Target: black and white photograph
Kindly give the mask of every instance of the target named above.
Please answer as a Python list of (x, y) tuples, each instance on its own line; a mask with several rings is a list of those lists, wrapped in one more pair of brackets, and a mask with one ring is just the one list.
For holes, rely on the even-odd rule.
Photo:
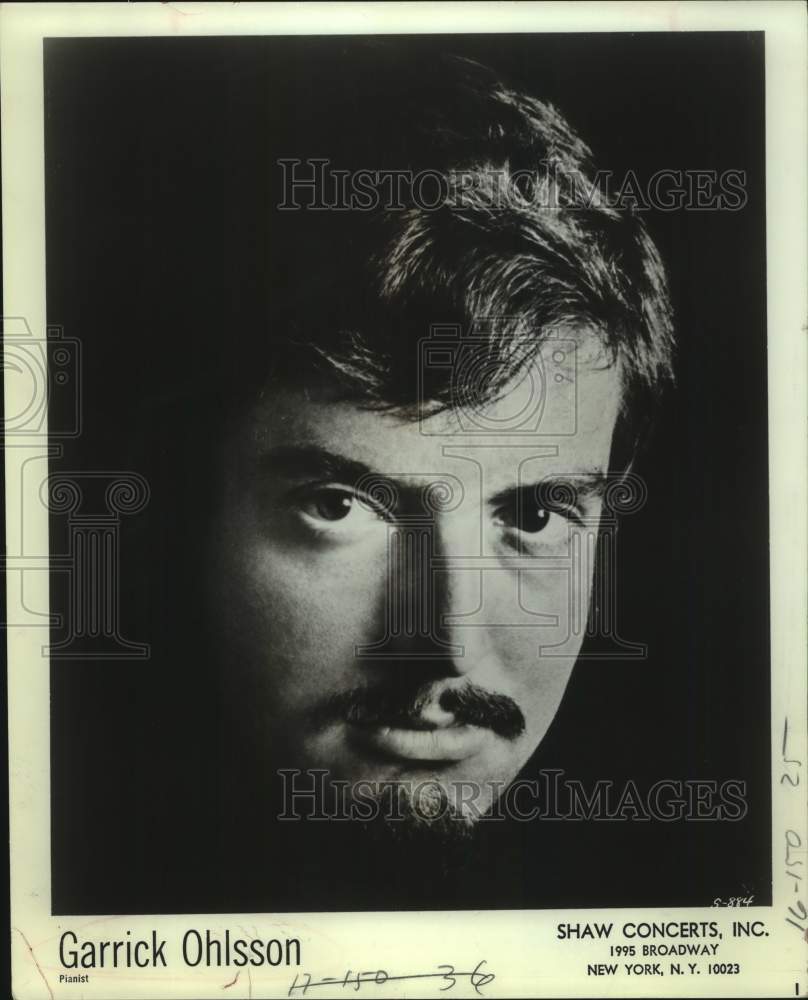
[[(155, 930), (109, 932), (84, 918), (124, 914), (149, 929), (170, 918), (186, 931), (173, 959), (185, 977), (159, 995), (193, 996), (192, 969), (217, 965), (217, 986), (247, 997), (244, 966), (284, 967), (262, 996), (390, 990), (350, 965), (321, 977), (303, 933), (210, 937), (225, 915), (345, 915), (343, 920), (545, 913), (544, 938), (573, 955), (584, 989), (698, 996), (729, 987), (751, 997), (767, 980), (754, 955), (768, 937), (788, 940), (773, 996), (805, 990), (804, 819), (804, 468), (784, 485), (782, 447), (804, 457), (804, 351), (791, 328), (773, 328), (771, 268), (784, 243), (771, 211), (772, 63), (766, 29), (671, 26), (587, 30), (542, 23), (559, 5), (533, 5), (532, 28), (446, 30), (423, 14), (421, 30), (356, 29), (346, 6), (343, 28), (272, 29), (272, 5), (145, 5), (167, 28), (126, 32), (108, 8), (104, 30), (41, 33), (41, 323), (13, 305), (15, 265), (6, 265), (4, 329), (6, 379), (7, 509), (23, 519), (6, 564), (9, 622), (42, 659), (46, 829), (52, 974), (37, 963), (28, 987), (110, 997), (111, 970), (167, 966)], [(495, 952), (441, 974), (419, 966), (411, 945), (396, 996), (426, 996), (453, 985), (478, 995), (507, 995)], [(558, 981), (524, 980), (512, 996), (570, 995)], [(776, 549), (791, 548), (794, 566), (774, 563), (773, 524), (792, 503)], [(238, 9), (263, 8), (265, 28), (239, 32)], [(775, 624), (790, 614), (798, 630), (780, 647)], [(25, 384), (47, 402), (13, 411)], [(33, 557), (33, 504), (47, 549)], [(796, 448), (772, 433), (773, 419), (800, 437)], [(799, 27), (798, 5), (780, 4), (779, 17)], [(200, 28), (209, 6), (230, 28)], [(805, 262), (804, 222), (791, 262)], [(793, 161), (804, 185), (804, 148)], [(794, 386), (773, 382), (791, 367)]]

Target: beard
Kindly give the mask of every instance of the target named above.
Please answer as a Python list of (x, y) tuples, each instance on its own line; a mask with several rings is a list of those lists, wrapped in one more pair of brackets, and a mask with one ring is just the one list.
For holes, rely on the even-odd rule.
[[(474, 811), (458, 805), (446, 784), (434, 778), (416, 782), (402, 781), (385, 783), (376, 793), (373, 816), (360, 821), (366, 834), (378, 842), (386, 842), (400, 846), (408, 845), (447, 849), (467, 843), (473, 838), (479, 817)], [(356, 801), (349, 803), (355, 809)], [(368, 801), (363, 797), (363, 805)]]
[(312, 821), (310, 817), (286, 826), (286, 835), (301, 836), (301, 841), (318, 845), (314, 852), (327, 854), (339, 869), (363, 881), (367, 879), (360, 871), (375, 872), (370, 881), (376, 881), (385, 872), (375, 890), (365, 887), (371, 898), (374, 891), (386, 902), (391, 898), (423, 899), (426, 907), (431, 894), (474, 868), (480, 860), (485, 825), (474, 812), (455, 804), (451, 782), (432, 777), (414, 781), (359, 782), (350, 786), (337, 782), (325, 786), (324, 795), (314, 808), (327, 818)]
[[(423, 907), (434, 905), (433, 893), (447, 892), (446, 886), (463, 884), (482, 861), (484, 823), (479, 823), (479, 818), (453, 801), (449, 785), (434, 778), (413, 782), (407, 781), (389, 782), (376, 792), (372, 816), (334, 825), (343, 827), (336, 836), (348, 871), (367, 865), (376, 872), (387, 872), (383, 883), (390, 886), (391, 896), (406, 899), (415, 905), (421, 899)], [(361, 801), (364, 811), (368, 810), (368, 796), (362, 795)], [(348, 796), (347, 805), (349, 811), (357, 803)], [(384, 900), (389, 900), (385, 890)]]

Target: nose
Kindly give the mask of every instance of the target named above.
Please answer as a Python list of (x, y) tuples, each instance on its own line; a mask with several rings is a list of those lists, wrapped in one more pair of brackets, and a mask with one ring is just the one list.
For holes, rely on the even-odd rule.
[(479, 568), (478, 558), (482, 555), (480, 520), (472, 515), (468, 517), (454, 517), (450, 515), (438, 521), (436, 528), (437, 543), (432, 565), (434, 593), (434, 627), (436, 635), (452, 647), (452, 670), (457, 676), (483, 673), (493, 666), (496, 654), (489, 629), (481, 624), (474, 624), (483, 603), (484, 572)]
[(474, 556), (480, 556), (480, 526), (477, 519), (449, 514), (401, 522), (391, 534), (389, 547), (386, 604), (386, 657), (434, 676), (458, 677), (473, 673), (484, 665), (493, 655), (488, 630), (482, 626), (466, 624), (479, 608), (482, 595), (481, 570), (474, 567)]

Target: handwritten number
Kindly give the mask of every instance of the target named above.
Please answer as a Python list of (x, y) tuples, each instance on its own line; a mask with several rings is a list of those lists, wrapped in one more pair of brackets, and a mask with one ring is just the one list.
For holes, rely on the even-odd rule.
[[(788, 758), (786, 755), (787, 751), (788, 733), (788, 718), (786, 717), (784, 724), (781, 757), (785, 765), (795, 765), (802, 768), (802, 761), (794, 758)], [(780, 779), (781, 786), (786, 781), (793, 787), (798, 787), (800, 782), (799, 775), (793, 776), (783, 772)]]
[(486, 964), (486, 960), (481, 960), (470, 975), (470, 981), (478, 995), (482, 993), (482, 988), (494, 980), (495, 975), (491, 973), (484, 973), (480, 971), (481, 967)]
[(295, 990), (300, 990), (303, 996), (306, 994), (308, 988), (312, 981), (311, 973), (304, 973), (305, 978), (305, 982), (298, 985), (298, 975), (296, 974), (293, 982), (290, 987), (287, 995), (291, 997), (294, 995)]
[(450, 965), (439, 965), (438, 969), (446, 969), (450, 970), (441, 977), (449, 984), (441, 988), (441, 992), (446, 991), (452, 988), (456, 985), (456, 978), (454, 974), (454, 966)]
[(343, 988), (351, 984), (357, 992), (364, 982), (382, 985), (389, 981), (402, 981), (414, 979), (442, 979), (445, 985), (440, 988), (440, 992), (451, 990), (456, 984), (458, 978), (468, 978), (476, 993), (482, 996), (482, 988), (490, 983), (496, 978), (494, 974), (481, 971), (486, 964), (486, 960), (481, 960), (472, 972), (456, 972), (454, 966), (449, 964), (437, 965), (438, 969), (443, 971), (393, 976), (383, 969), (359, 972), (352, 978), (352, 970), (349, 969), (341, 979), (336, 977), (324, 977), (318, 981), (313, 981), (310, 973), (302, 973), (306, 980), (300, 981), (300, 976), (296, 974), (286, 996), (293, 997), (297, 991), (305, 995), (309, 989), (324, 985), (341, 984)]

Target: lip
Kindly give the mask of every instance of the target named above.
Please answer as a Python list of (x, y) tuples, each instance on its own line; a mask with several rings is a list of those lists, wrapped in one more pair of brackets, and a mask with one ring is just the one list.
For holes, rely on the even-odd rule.
[(490, 730), (468, 725), (455, 725), (431, 728), (421, 728), (379, 725), (349, 725), (352, 742), (381, 756), (401, 761), (442, 762), (457, 762), (476, 755), (492, 737)]

